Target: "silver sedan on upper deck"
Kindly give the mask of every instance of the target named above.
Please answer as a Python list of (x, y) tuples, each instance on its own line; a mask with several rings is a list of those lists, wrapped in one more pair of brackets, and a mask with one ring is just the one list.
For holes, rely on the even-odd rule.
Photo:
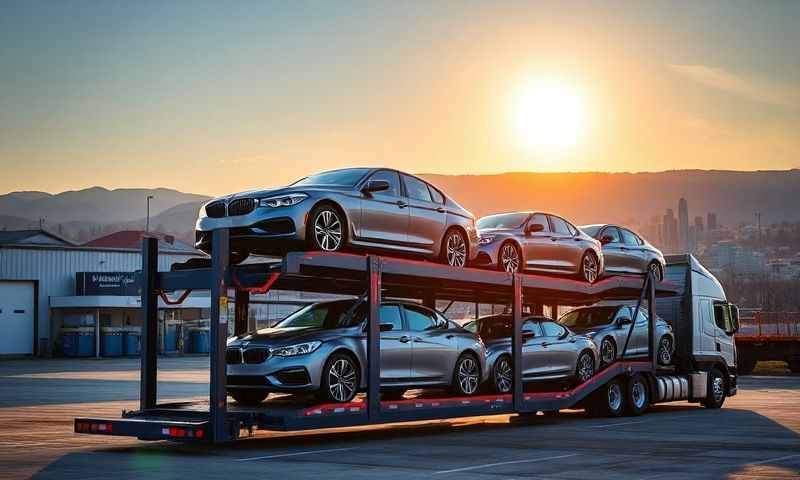
[(348, 248), (371, 249), (422, 256), (455, 266), (465, 266), (477, 253), (477, 233), (473, 215), (432, 185), (417, 177), (391, 169), (377, 168), (348, 168), (311, 175), (283, 188), (238, 193), (212, 200), (202, 207), (196, 225), (196, 248), (209, 253), (211, 248), (211, 232), (216, 229), (229, 229), (233, 262), (241, 261), (250, 254), (282, 255), (291, 250), (320, 250), (334, 252)]
[(663, 280), (666, 263), (662, 252), (638, 234), (627, 228), (609, 224), (597, 224), (578, 227), (584, 232), (601, 242), (603, 254), (605, 258), (605, 268), (607, 272), (619, 274), (643, 274), (649, 271), (653, 272), (658, 280)]

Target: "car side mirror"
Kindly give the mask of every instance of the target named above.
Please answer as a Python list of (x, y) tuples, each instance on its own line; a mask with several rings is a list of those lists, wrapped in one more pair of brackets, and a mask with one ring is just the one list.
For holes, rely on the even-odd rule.
[(527, 229), (527, 233), (533, 233), (540, 232), (544, 230), (544, 225), (539, 223), (535, 223), (533, 224), (529, 224)]
[(618, 326), (623, 327), (621, 326), (629, 325), (633, 322), (632, 321), (630, 318), (624, 317), (620, 317), (617, 321)]
[(614, 239), (612, 236), (608, 235), (605, 235), (601, 237), (600, 241), (603, 245), (611, 243), (615, 240)]
[(384, 180), (369, 180), (361, 189), (362, 193), (367, 194), (389, 190), (390, 186), (389, 182)]
[(392, 331), (393, 329), (393, 324), (389, 323), (381, 323), (380, 326), (380, 330), (381, 332), (385, 332)]

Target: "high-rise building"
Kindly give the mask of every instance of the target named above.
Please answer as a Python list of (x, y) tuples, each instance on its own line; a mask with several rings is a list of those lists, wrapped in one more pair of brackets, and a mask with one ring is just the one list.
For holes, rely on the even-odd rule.
[(690, 251), (690, 239), (689, 224), (688, 203), (685, 198), (680, 198), (678, 205), (678, 253), (684, 253)]
[(718, 227), (717, 222), (717, 218), (716, 213), (712, 212), (708, 212), (710, 213), (707, 213), (707, 219), (706, 226), (708, 231), (713, 231), (717, 229)]
[(668, 253), (676, 253), (678, 250), (678, 222), (672, 209), (667, 209), (665, 214), (662, 218), (662, 238), (663, 242), (662, 246), (664, 251)]
[(705, 238), (703, 216), (695, 216), (693, 230), (694, 230), (695, 248), (696, 249), (698, 243), (704, 242)]

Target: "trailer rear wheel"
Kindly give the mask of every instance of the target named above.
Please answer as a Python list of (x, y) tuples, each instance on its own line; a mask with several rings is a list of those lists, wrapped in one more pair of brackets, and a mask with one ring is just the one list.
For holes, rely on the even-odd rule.
[(712, 409), (718, 409), (723, 405), (725, 398), (725, 381), (722, 372), (717, 368), (712, 368), (708, 375), (707, 395), (702, 404), (706, 407)]
[(626, 394), (626, 414), (633, 416), (639, 416), (646, 410), (649, 405), (649, 391), (644, 377), (638, 374), (631, 377), (627, 383)]
[(625, 392), (622, 382), (619, 378), (611, 381), (596, 391), (586, 404), (586, 412), (591, 416), (596, 416), (619, 417), (625, 412)]

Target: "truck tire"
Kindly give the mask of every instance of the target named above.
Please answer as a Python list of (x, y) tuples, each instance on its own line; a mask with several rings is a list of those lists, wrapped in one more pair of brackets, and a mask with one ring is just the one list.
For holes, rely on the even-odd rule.
[(620, 417), (625, 411), (625, 389), (622, 380), (618, 378), (611, 381), (593, 393), (591, 397), (586, 404), (586, 413), (591, 416), (600, 417)]
[(753, 371), (757, 363), (756, 358), (752, 354), (748, 353), (740, 354), (737, 360), (737, 370), (740, 375), (750, 375)]
[(721, 371), (715, 367), (708, 372), (707, 397), (701, 402), (704, 406), (710, 409), (717, 409), (721, 407), (725, 400), (725, 379)]
[(639, 416), (646, 410), (650, 403), (649, 392), (646, 380), (642, 375), (636, 374), (629, 379), (626, 385), (626, 414), (632, 416)]

